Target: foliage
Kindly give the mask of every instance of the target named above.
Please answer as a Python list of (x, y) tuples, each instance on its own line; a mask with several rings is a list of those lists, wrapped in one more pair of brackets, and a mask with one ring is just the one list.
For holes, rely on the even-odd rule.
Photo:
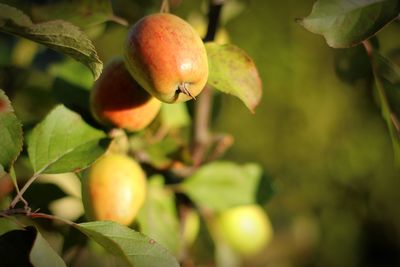
[[(243, 259), (224, 248), (224, 243), (213, 227), (214, 220), (221, 213), (233, 207), (255, 204), (264, 207), (275, 191), (273, 180), (260, 163), (238, 163), (222, 157), (233, 142), (230, 134), (217, 134), (209, 130), (211, 107), (218, 111), (218, 99), (225, 94), (238, 98), (252, 114), (264, 95), (258, 65), (259, 58), (252, 59), (247, 51), (233, 44), (206, 43), (210, 74), (208, 84), (196, 102), (164, 104), (155, 122), (143, 131), (132, 133), (99, 125), (89, 112), (89, 90), (102, 72), (102, 62), (111, 60), (97, 42), (111, 31), (117, 21), (126, 31), (126, 21), (137, 22), (137, 14), (145, 15), (157, 11), (159, 3), (136, 1), (144, 7), (130, 17), (118, 17), (112, 12), (130, 4), (118, 0), (112, 8), (110, 1), (77, 1), (27, 5), (22, 1), (6, 1), (0, 7), (0, 31), (17, 37), (0, 37), (12, 43), (0, 43), (0, 50), (8, 48), (20, 57), (13, 58), (9, 56), (0, 58), (0, 89), (0, 179), (10, 180), (14, 185), (0, 201), (3, 210), (0, 214), (0, 257), (6, 266), (76, 266), (69, 253), (78, 259), (79, 251), (87, 251), (94, 262), (111, 258), (116, 265), (142, 267), (155, 266), (191, 266), (195, 264), (217, 262), (218, 266), (238, 266)], [(387, 125), (397, 163), (400, 167), (400, 131), (398, 117), (400, 71), (394, 62), (383, 54), (374, 38), (383, 27), (393, 22), (400, 12), (400, 3), (394, 0), (374, 1), (317, 0), (308, 18), (296, 19), (298, 23), (311, 32), (323, 35), (328, 45), (334, 48), (349, 48), (341, 52), (341, 60), (355, 58), (349, 68), (341, 68), (340, 62), (335, 66), (339, 76), (353, 83), (373, 75), (377, 104)], [(80, 211), (79, 218), (68, 220), (45, 206), (40, 207), (44, 213), (30, 209), (41, 200), (25, 199), (45, 175), (60, 174), (65, 183), (71, 182), (66, 172), (85, 180), (82, 172), (104, 154), (109, 152), (126, 154), (140, 162), (148, 175), (147, 199), (135, 223), (127, 227), (108, 221), (88, 221)], [(241, 1), (227, 1), (223, 4), (210, 4), (208, 37), (216, 33), (221, 8), (230, 9), (233, 18), (242, 11)], [(124, 39), (112, 39), (106, 47), (107, 52), (117, 55)], [(69, 193), (64, 191), (50, 196), (52, 204), (66, 198)], [(187, 8), (185, 1), (177, 8), (171, 2), (171, 13)], [(58, 244), (62, 249), (57, 251), (52, 241), (59, 238)], [(221, 27), (231, 19), (226, 16), (221, 19)], [(199, 214), (199, 219), (188, 219), (194, 214)], [(356, 63), (363, 61), (363, 70)], [(17, 225), (9, 217), (18, 220)], [(237, 123), (239, 118), (230, 118)], [(51, 220), (51, 224), (40, 219)]]

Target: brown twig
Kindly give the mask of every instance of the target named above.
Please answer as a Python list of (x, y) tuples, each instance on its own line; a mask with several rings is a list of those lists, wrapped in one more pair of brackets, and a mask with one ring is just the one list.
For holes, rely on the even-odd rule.
[(30, 208), (19, 208), (15, 209), (9, 209), (2, 211), (0, 211), (0, 218), (3, 217), (8, 217), (18, 215), (23, 215), (34, 219), (36, 218), (40, 218), (52, 220), (56, 220), (61, 221), (69, 225), (73, 225), (74, 223), (70, 221), (57, 216), (52, 215), (44, 213), (40, 213), (36, 211), (32, 212)]
[(169, 13), (170, 11), (170, 9), (169, 0), (162, 0), (162, 3), (160, 9), (160, 13)]
[(221, 134), (213, 136), (213, 141), (214, 147), (210, 155), (207, 157), (206, 162), (210, 162), (216, 160), (222, 156), (232, 144), (233, 144), (234, 140), (233, 136), (229, 134)]
[[(195, 110), (193, 130), (192, 153), (193, 164), (195, 167), (200, 166), (208, 149), (209, 141), (209, 123), (212, 107), (212, 100), (213, 96), (212, 91), (210, 87), (206, 86), (203, 90), (195, 104)], [(204, 38), (204, 42), (213, 41), (218, 28), (219, 20), (220, 16), (223, 5), (223, 1), (210, 0), (208, 17), (209, 19), (208, 25), (207, 32)]]

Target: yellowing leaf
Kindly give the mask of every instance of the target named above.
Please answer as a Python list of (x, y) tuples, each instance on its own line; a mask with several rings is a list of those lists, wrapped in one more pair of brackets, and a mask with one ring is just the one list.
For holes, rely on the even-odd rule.
[(231, 44), (221, 45), (212, 42), (210, 43), (206, 43), (206, 48), (208, 56), (209, 66), (209, 73), (208, 84), (224, 93), (231, 94), (239, 98), (249, 108), (251, 112), (254, 112), (255, 108), (260, 102), (262, 94), (262, 86), (258, 71), (252, 59), (241, 49)]

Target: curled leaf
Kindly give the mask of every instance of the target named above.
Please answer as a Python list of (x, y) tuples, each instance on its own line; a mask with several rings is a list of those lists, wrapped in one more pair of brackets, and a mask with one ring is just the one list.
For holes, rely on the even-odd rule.
[(231, 44), (220, 45), (211, 42), (206, 44), (206, 48), (208, 56), (209, 68), (209, 73), (208, 84), (224, 93), (231, 94), (239, 98), (252, 113), (261, 100), (262, 92), (262, 85), (257, 68), (256, 67), (253, 60), (240, 48)]
[(79, 28), (68, 22), (61, 20), (56, 20), (35, 24), (33, 23), (31, 19), (18, 9), (4, 4), (0, 4), (0, 31), (12, 34), (29, 39), (35, 42), (45, 45), (50, 48), (69, 56), (89, 67), (93, 74), (95, 79), (97, 79), (101, 72), (103, 66), (91, 41)]

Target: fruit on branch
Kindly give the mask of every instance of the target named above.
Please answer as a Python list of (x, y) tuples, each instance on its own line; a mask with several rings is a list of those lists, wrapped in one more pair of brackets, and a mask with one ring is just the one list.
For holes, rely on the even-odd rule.
[(203, 43), (201, 39), (192, 27), (185, 21), (174, 15), (162, 13), (146, 16), (133, 25), (128, 34), (124, 49), (125, 62), (129, 71), (136, 80), (151, 94), (163, 102), (172, 103), (186, 101), (196, 97), (203, 90), (208, 78), (208, 64), (206, 51)]
[(90, 96), (90, 105), (93, 116), (101, 123), (105, 125), (123, 128), (129, 131), (138, 131), (143, 129), (151, 123), (159, 112), (161, 105), (160, 101), (153, 97), (134, 80), (126, 69), (124, 62), (122, 58), (116, 58), (109, 63), (104, 69), (101, 75), (92, 88)]
[(216, 223), (218, 233), (222, 241), (226, 243), (232, 250), (241, 255), (246, 256), (250, 256), (260, 252), (267, 244), (272, 239), (273, 231), (271, 224), (264, 210), (259, 205), (244, 205), (228, 209), (218, 216)]
[(82, 198), (85, 209), (86, 216), (91, 220), (111, 220), (124, 225), (130, 225), (134, 220), (144, 203), (146, 195), (146, 186), (147, 182), (145, 173), (137, 162), (131, 158), (122, 154), (106, 154), (92, 165), (86, 172), (82, 180)]

